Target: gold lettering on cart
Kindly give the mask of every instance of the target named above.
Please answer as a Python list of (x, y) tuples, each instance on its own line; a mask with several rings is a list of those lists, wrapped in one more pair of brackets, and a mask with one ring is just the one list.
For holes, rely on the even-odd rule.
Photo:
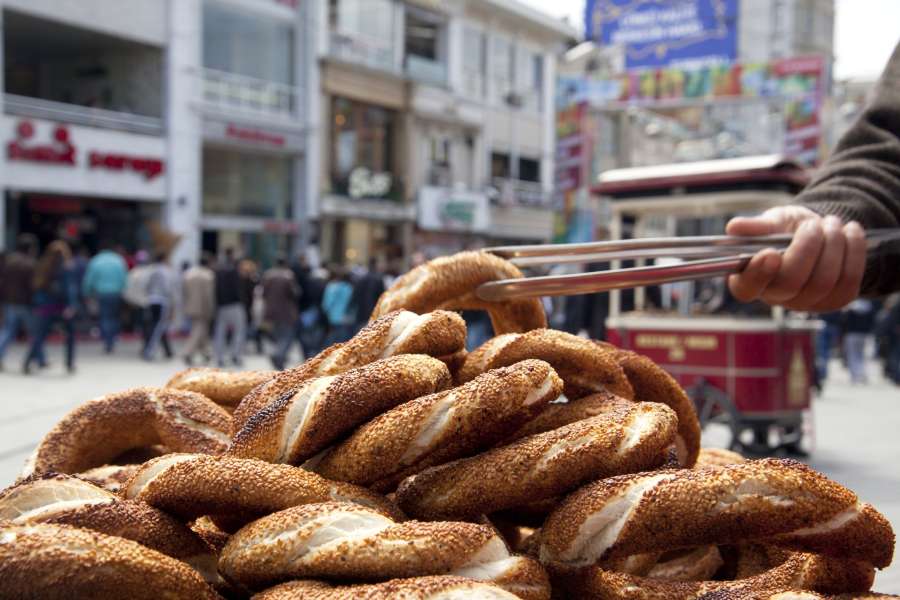
[(685, 359), (686, 350), (713, 351), (718, 349), (719, 341), (716, 335), (697, 335), (663, 334), (641, 333), (635, 337), (635, 349), (661, 349), (668, 350), (668, 359), (674, 361), (681, 361)]

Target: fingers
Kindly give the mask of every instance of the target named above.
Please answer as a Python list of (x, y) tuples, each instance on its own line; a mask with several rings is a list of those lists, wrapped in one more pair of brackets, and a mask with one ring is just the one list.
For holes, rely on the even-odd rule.
[(782, 265), (782, 256), (775, 250), (770, 248), (761, 251), (754, 255), (752, 259), (740, 274), (730, 275), (728, 282), (729, 288), (734, 297), (743, 302), (750, 302), (758, 299), (772, 282)]
[(726, 226), (726, 232), (728, 235), (741, 236), (747, 236), (766, 235), (783, 232), (784, 228), (782, 220), (776, 214), (770, 213), (765, 213), (754, 217), (736, 217), (730, 220)]
[(817, 312), (828, 312), (836, 310), (846, 305), (858, 296), (864, 273), (867, 254), (867, 245), (863, 228), (857, 222), (850, 222), (841, 228), (841, 236), (845, 243), (845, 248), (839, 277), (828, 294), (824, 295), (817, 303), (805, 309)]
[(812, 275), (824, 248), (825, 236), (821, 219), (803, 222), (794, 234), (793, 239), (782, 257), (782, 265), (774, 279), (761, 295), (761, 299), (770, 304), (785, 304), (803, 292)]

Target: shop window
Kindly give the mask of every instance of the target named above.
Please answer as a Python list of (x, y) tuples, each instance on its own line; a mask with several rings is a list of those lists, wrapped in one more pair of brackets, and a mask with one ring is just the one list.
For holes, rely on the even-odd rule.
[(330, 50), (333, 55), (351, 62), (389, 70), (394, 68), (394, 41), (395, 13), (393, 0), (329, 0)]
[(510, 157), (508, 153), (492, 152), (491, 155), (491, 178), (501, 178), (505, 179), (510, 177)]
[(393, 159), (396, 112), (380, 107), (336, 97), (332, 101), (332, 110), (330, 146), (331, 181), (334, 192), (356, 198), (382, 198), (401, 199), (400, 188), (393, 173)]
[(203, 213), (209, 215), (228, 215), (258, 217), (272, 219), (289, 219), (291, 215), (293, 180), (293, 158), (270, 155), (255, 154), (220, 148), (203, 148)]
[(203, 6), (203, 65), (208, 68), (266, 81), (292, 85), (294, 81), (294, 24), (247, 11), (208, 1)]
[(540, 183), (540, 163), (537, 159), (521, 157), (518, 162), (519, 164), (519, 170), (518, 179), (521, 181), (536, 182)]

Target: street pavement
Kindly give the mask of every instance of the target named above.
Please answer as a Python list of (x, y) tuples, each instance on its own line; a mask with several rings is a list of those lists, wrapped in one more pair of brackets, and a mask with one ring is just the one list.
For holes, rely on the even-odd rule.
[[(809, 464), (857, 492), (862, 499), (875, 505), (893, 524), (895, 531), (900, 530), (900, 390), (881, 379), (875, 364), (870, 365), (872, 384), (865, 386), (852, 386), (845, 370), (835, 361), (822, 397), (817, 398), (808, 420), (806, 437), (811, 453)], [(6, 409), (0, 416), (0, 488), (14, 480), (26, 458), (46, 431), (68, 411), (83, 401), (114, 391), (145, 385), (161, 385), (184, 364), (178, 360), (162, 360), (149, 363), (138, 359), (138, 346), (124, 343), (113, 356), (102, 355), (97, 343), (83, 343), (78, 348), (77, 371), (73, 376), (63, 373), (61, 347), (53, 346), (48, 349), (52, 366), (44, 372), (27, 377), (20, 373), (22, 347), (11, 348), (5, 360), (6, 370), (0, 373), (0, 388)], [(875, 589), (882, 592), (900, 593), (900, 559), (895, 564), (877, 575)], [(722, 429), (704, 433), (704, 445), (721, 446), (728, 442)], [(255, 355), (245, 358), (245, 368), (270, 368), (266, 357)]]

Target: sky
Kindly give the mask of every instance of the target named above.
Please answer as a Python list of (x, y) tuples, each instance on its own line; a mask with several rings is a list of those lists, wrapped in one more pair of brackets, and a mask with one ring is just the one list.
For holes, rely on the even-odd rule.
[[(836, 0), (835, 51), (836, 58), (835, 77), (839, 79), (877, 77), (900, 38), (900, 0)], [(566, 17), (580, 32), (583, 28), (584, 0), (521, 0), (556, 17)]]

